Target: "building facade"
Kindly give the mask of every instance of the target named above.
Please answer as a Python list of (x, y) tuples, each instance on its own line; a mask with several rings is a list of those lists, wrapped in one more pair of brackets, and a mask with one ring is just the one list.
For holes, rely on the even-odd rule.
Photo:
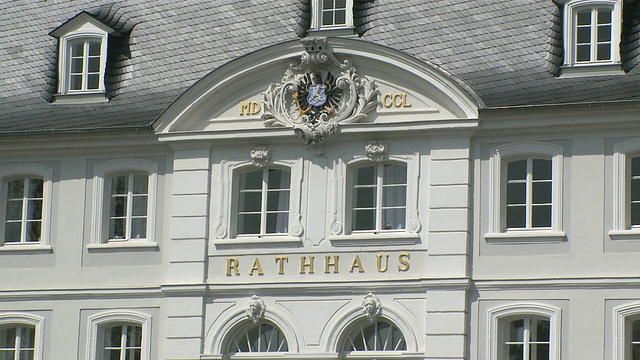
[(413, 1), (398, 3), (374, 0), (188, 1), (16, 1), (0, 4), (1, 41), (0, 156), (0, 358), (21, 360), (290, 359), (640, 359), (640, 172), (639, 3), (620, 0)]

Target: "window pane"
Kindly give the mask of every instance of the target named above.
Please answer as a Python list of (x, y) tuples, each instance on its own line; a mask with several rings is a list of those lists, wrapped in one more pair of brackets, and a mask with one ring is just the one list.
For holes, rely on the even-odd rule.
[(631, 181), (630, 187), (631, 193), (631, 201), (640, 201), (640, 179), (634, 179), (632, 180)]
[(143, 195), (142, 196), (138, 195), (133, 197), (132, 198), (133, 213), (131, 214), (134, 216), (146, 216), (147, 214), (147, 208), (148, 200), (147, 196)]
[(372, 208), (376, 206), (375, 188), (371, 187), (364, 188), (358, 188), (354, 189), (354, 195), (353, 202), (355, 208)]
[(631, 159), (631, 172), (632, 176), (640, 176), (640, 157), (636, 157)]
[(354, 185), (372, 185), (376, 183), (375, 166), (368, 166), (364, 167), (361, 167), (356, 170), (356, 180)]
[(335, 1), (336, 5), (336, 8), (341, 8), (339, 9), (346, 8), (346, 0), (337, 0)]
[(127, 198), (123, 196), (120, 196), (116, 197), (112, 197), (110, 203), (110, 217), (122, 217), (126, 215)]
[(597, 33), (597, 41), (600, 42), (610, 42), (611, 40), (611, 25), (607, 25), (603, 26), (598, 26)]
[(353, 218), (354, 230), (375, 230), (375, 210), (353, 210)]
[(260, 234), (260, 214), (239, 214), (238, 219), (238, 234)]
[(579, 28), (577, 29), (577, 33), (576, 42), (579, 44), (589, 44), (591, 40), (591, 29), (588, 27), (584, 28)]
[(34, 358), (34, 350), (21, 350), (20, 353), (20, 360), (33, 360)]
[(112, 181), (111, 194), (126, 194), (128, 189), (128, 176), (126, 175), (120, 175), (112, 178)]
[(80, 75), (71, 75), (70, 78), (70, 90), (81, 90), (82, 88), (82, 76)]
[(43, 201), (41, 200), (29, 200), (27, 203), (27, 219), (30, 220), (38, 220), (42, 219), (42, 209)]
[(12, 349), (15, 347), (16, 327), (11, 327), (7, 328), (4, 328), (0, 330), (0, 348), (8, 348)]
[(636, 320), (632, 322), (632, 326), (631, 339), (633, 341), (640, 341), (640, 320)]
[(507, 164), (507, 180), (525, 180), (527, 171), (527, 160), (520, 160), (518, 161), (512, 161)]
[(137, 325), (130, 325), (128, 326), (127, 327), (127, 347), (140, 347), (141, 345), (142, 334), (142, 330), (141, 326)]
[(345, 10), (338, 10), (336, 11), (335, 12), (335, 25), (344, 25), (346, 22), (346, 14)]
[(507, 183), (507, 204), (526, 204), (526, 183)]
[(124, 239), (125, 237), (125, 219), (111, 219), (109, 223), (109, 238), (112, 239)]
[(72, 58), (70, 64), (70, 72), (74, 74), (81, 74), (83, 71), (83, 59), (81, 58)]
[(106, 355), (105, 360), (120, 360), (120, 350), (107, 350), (105, 351)]
[(261, 210), (262, 192), (241, 192), (239, 195), (239, 207), (238, 212), (258, 212)]
[(514, 320), (509, 323), (509, 336), (508, 341), (513, 342), (522, 342), (523, 340), (524, 328), (524, 320), (520, 319), (516, 320)]
[(274, 169), (270, 169), (268, 172), (268, 189), (289, 189), (290, 185), (290, 172), (281, 170)]
[(24, 185), (25, 179), (16, 179), (18, 180), (13, 180), (8, 182), (7, 185), (8, 190), (7, 191), (7, 197), (10, 199), (19, 199), (23, 198), (24, 194)]
[(383, 168), (383, 184), (406, 184), (407, 180), (407, 175), (406, 166), (402, 165), (396, 165), (386, 164)]
[(382, 207), (401, 206), (406, 206), (406, 186), (394, 186), (392, 187), (383, 187), (383, 200)]
[(148, 190), (148, 175), (136, 174), (133, 177), (133, 193), (136, 194), (147, 194)]
[(551, 227), (551, 205), (542, 205), (540, 206), (533, 206), (532, 211), (532, 227)]
[(631, 225), (640, 225), (640, 203), (634, 203), (632, 204), (631, 205)]
[(21, 220), (22, 218), (22, 214), (23, 200), (9, 200), (6, 204), (6, 220)]
[(525, 206), (508, 206), (507, 209), (506, 224), (507, 228), (524, 228), (526, 225), (525, 214)]
[(590, 54), (591, 48), (589, 44), (585, 44), (587, 45), (578, 45), (577, 48), (577, 55), (576, 60), (579, 62), (590, 61)]
[(532, 164), (533, 162), (533, 172), (532, 176), (533, 180), (552, 180), (552, 161), (543, 159), (533, 159)]
[(26, 223), (26, 241), (29, 242), (39, 242), (41, 238), (41, 222), (37, 221), (31, 221)]
[(145, 239), (146, 237), (146, 232), (147, 222), (146, 218), (134, 218), (131, 222), (131, 228), (132, 226), (131, 234), (131, 238), (134, 239)]
[(100, 54), (101, 42), (99, 41), (90, 41), (89, 44), (89, 51), (88, 55), (91, 56), (99, 56)]
[(523, 350), (523, 346), (522, 344), (519, 344), (515, 345), (508, 345), (508, 351), (509, 355), (508, 360), (523, 360), (524, 358)]
[(532, 184), (533, 188), (533, 204), (546, 204), (551, 203), (551, 195), (552, 183), (547, 181), (543, 182), (535, 182)]
[(323, 14), (322, 25), (333, 25), (333, 12), (331, 11), (324, 11)]
[(99, 74), (89, 74), (91, 75), (87, 75), (87, 89), (99, 89)]
[(611, 57), (611, 44), (605, 44), (598, 44), (597, 47), (597, 60), (609, 60)]
[(266, 219), (267, 223), (266, 224), (266, 233), (272, 234), (275, 233), (280, 233), (280, 234), (288, 232), (288, 219), (289, 215), (288, 212), (279, 212), (277, 213), (271, 213), (267, 214)]
[(598, 16), (597, 23), (600, 24), (610, 24), (611, 22), (611, 10), (604, 8), (598, 8)]
[(71, 45), (71, 56), (76, 57), (82, 56), (84, 52), (84, 42), (78, 42)]
[(244, 173), (240, 175), (240, 189), (262, 189), (262, 184), (263, 170), (251, 171), (253, 172)]
[(640, 360), (640, 344), (633, 344), (632, 347), (632, 360)]
[(540, 341), (544, 341), (548, 342), (550, 339), (550, 322), (547, 320), (535, 320), (535, 325), (536, 327), (534, 340), (540, 342)]
[(591, 10), (586, 10), (588, 11), (581, 11), (577, 13), (577, 24), (580, 25), (589, 25), (591, 22)]
[(532, 344), (530, 345), (531, 357), (529, 357), (533, 360), (549, 360), (549, 344)]
[(93, 73), (99, 72), (100, 68), (100, 58), (89, 58), (88, 61), (88, 72)]
[(43, 196), (43, 179), (31, 178), (29, 178), (29, 189), (28, 196), (31, 198), (42, 198)]
[(5, 232), (4, 241), (5, 243), (16, 242), (20, 242), (21, 238), (21, 223), (11, 222), (13, 223), (6, 223), (5, 226)]
[(23, 348), (30, 348), (34, 347), (35, 342), (34, 338), (35, 334), (35, 328), (34, 328), (30, 326), (22, 326), (21, 329), (21, 342), (20, 347)]
[(267, 195), (267, 211), (289, 211), (289, 191), (270, 191)]
[(382, 222), (384, 230), (400, 230), (405, 228), (405, 214), (406, 212), (404, 208), (400, 209), (386, 209), (382, 210)]
[(333, 7), (333, 1), (335, 0), (323, 0), (323, 9), (332, 9)]
[(140, 360), (141, 358), (141, 350), (139, 349), (130, 349), (126, 351), (127, 357), (126, 355), (126, 360)]

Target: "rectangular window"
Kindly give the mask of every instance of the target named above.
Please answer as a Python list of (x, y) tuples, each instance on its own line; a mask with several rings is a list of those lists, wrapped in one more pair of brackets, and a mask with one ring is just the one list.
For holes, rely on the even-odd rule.
[(579, 9), (575, 14), (575, 63), (586, 63), (604, 61), (610, 61), (612, 58), (612, 9), (608, 8), (589, 8), (585, 9)]
[(501, 337), (500, 341), (501, 345), (498, 354), (498, 359), (503, 360), (550, 360), (550, 322), (548, 319), (526, 318), (519, 318), (506, 320), (502, 322), (500, 331)]
[(101, 51), (102, 47), (102, 40), (88, 39), (70, 42), (68, 51), (69, 57), (68, 64), (69, 68), (68, 75), (69, 91), (83, 91), (100, 90), (100, 85), (102, 57)]
[(107, 326), (104, 328), (103, 339), (103, 353), (100, 360), (141, 360), (142, 344), (142, 328), (140, 325), (132, 324), (126, 325)]
[(4, 243), (23, 243), (40, 242), (42, 233), (44, 190), (44, 180), (40, 178), (26, 177), (24, 178), (13, 179), (6, 182), (5, 219), (5, 224)]
[(630, 182), (629, 184), (630, 190), (629, 200), (630, 222), (631, 227), (640, 226), (640, 157), (635, 157), (631, 159)]
[(290, 171), (278, 169), (263, 169), (242, 173), (239, 177), (237, 235), (251, 235), (284, 234), (288, 232), (290, 200)]
[(322, 27), (333, 26), (346, 26), (347, 8), (347, 0), (322, 0)]
[(146, 239), (147, 235), (148, 193), (148, 188), (149, 176), (146, 174), (129, 173), (111, 176), (109, 208), (109, 241), (113, 241), (133, 239)]
[(506, 229), (550, 228), (552, 215), (552, 161), (547, 159), (534, 159), (531, 158), (508, 162), (506, 172)]
[(12, 326), (10, 327), (4, 327), (0, 329), (0, 359), (5, 360), (33, 360), (35, 352), (35, 328), (32, 326)]
[(359, 167), (353, 170), (352, 208), (352, 231), (361, 231), (404, 230), (405, 226), (407, 197), (407, 171), (405, 165), (395, 164), (379, 164)]

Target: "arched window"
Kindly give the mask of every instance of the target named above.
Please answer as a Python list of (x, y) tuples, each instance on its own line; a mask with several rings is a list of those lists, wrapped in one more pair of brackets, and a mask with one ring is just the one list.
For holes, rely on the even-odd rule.
[(392, 352), (407, 351), (407, 346), (404, 335), (400, 329), (392, 323), (386, 320), (378, 320), (372, 323), (366, 321), (358, 322), (348, 330), (343, 341), (342, 351), (347, 354), (355, 352)]
[(97, 314), (88, 318), (89, 328), (87, 352), (86, 358), (92, 360), (109, 360), (113, 359), (122, 360), (149, 360), (151, 357), (151, 316), (147, 314), (138, 312), (124, 310), (122, 311), (110, 311)]
[(251, 322), (247, 322), (234, 332), (229, 339), (227, 353), (231, 355), (239, 353), (280, 353), (289, 351), (287, 340), (281, 329), (269, 322), (264, 321), (257, 324)]

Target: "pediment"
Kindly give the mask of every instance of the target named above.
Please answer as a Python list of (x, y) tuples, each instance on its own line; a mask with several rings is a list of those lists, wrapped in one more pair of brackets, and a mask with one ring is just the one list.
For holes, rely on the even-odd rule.
[(365, 127), (369, 124), (408, 124), (450, 121), (455, 128), (455, 120), (477, 119), (481, 100), (466, 86), (438, 68), (391, 49), (359, 40), (313, 38), (269, 47), (233, 61), (212, 72), (189, 89), (162, 114), (154, 126), (158, 134), (174, 137), (186, 136), (211, 137), (233, 134), (237, 137), (268, 136), (285, 131), (301, 136), (306, 143), (315, 145), (343, 129)]

